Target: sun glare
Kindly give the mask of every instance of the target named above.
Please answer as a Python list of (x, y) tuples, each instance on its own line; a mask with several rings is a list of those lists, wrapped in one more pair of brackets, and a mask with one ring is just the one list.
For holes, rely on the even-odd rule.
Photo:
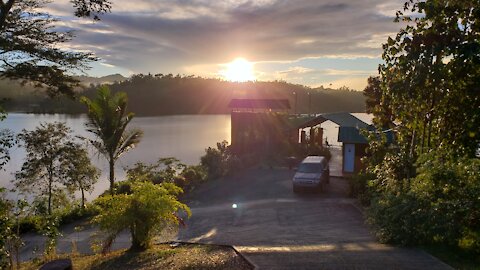
[(252, 81), (256, 79), (255, 78), (253, 70), (253, 64), (245, 59), (241, 58), (238, 58), (231, 62), (232, 63), (227, 64), (227, 68), (223, 73), (223, 75), (226, 80), (238, 82)]

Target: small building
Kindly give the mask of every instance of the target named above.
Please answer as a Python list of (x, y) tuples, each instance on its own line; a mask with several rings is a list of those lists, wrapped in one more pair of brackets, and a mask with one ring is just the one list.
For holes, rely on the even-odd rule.
[(232, 99), (229, 105), (231, 112), (231, 144), (233, 151), (240, 153), (267, 150), (282, 142), (288, 132), (288, 127), (285, 117), (290, 109), (290, 105), (288, 99)]
[[(349, 113), (342, 112), (340, 113), (330, 113), (322, 114), (308, 120), (297, 126), (297, 128), (301, 130), (300, 141), (304, 141), (305, 132), (302, 129), (310, 128), (310, 135), (311, 141), (314, 137), (316, 141), (322, 140), (323, 133), (321, 129), (315, 129), (313, 128), (328, 120), (332, 121), (339, 126), (338, 141), (342, 143), (342, 174), (350, 174), (359, 172), (363, 167), (361, 160), (361, 158), (367, 155), (366, 151), (368, 144), (368, 140), (362, 134), (361, 130), (374, 131), (374, 127), (366, 123)], [(393, 139), (393, 133), (389, 130), (387, 133), (387, 141), (391, 142)], [(316, 135), (314, 130), (318, 130)]]
[[(363, 167), (361, 160), (361, 158), (367, 155), (366, 151), (368, 144), (367, 138), (363, 135), (361, 129), (354, 127), (343, 126), (339, 127), (338, 141), (342, 143), (342, 155), (343, 173), (356, 173), (360, 171)], [(394, 139), (394, 135), (392, 130), (381, 131), (386, 137), (387, 143), (391, 143)], [(369, 125), (369, 126), (363, 129), (368, 132), (376, 132), (378, 135), (378, 132), (373, 126)]]
[(361, 133), (359, 129), (355, 127), (345, 126), (340, 126), (338, 136), (338, 142), (342, 142), (342, 171), (345, 173), (356, 173), (360, 171), (363, 167), (361, 160), (362, 157), (366, 156), (366, 149), (368, 145), (368, 141)]

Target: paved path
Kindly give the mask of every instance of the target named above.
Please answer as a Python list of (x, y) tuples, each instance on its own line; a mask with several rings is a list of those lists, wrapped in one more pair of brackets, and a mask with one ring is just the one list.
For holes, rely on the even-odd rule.
[[(291, 179), (293, 172), (286, 169), (254, 169), (237, 176), (209, 183), (201, 188), (191, 197), (192, 217), (187, 223), (187, 228), (181, 229), (178, 236), (180, 240), (206, 243), (231, 244), (261, 269), (431, 269), (452, 269), (435, 258), (420, 250), (399, 248), (377, 243), (364, 223), (364, 219), (354, 200), (347, 197), (348, 185), (344, 179), (333, 177), (325, 193), (295, 195), (291, 190)], [(232, 208), (234, 203), (238, 208)]]

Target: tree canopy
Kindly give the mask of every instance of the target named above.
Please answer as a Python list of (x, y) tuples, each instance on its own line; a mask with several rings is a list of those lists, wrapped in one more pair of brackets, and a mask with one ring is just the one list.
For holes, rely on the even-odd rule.
[[(60, 49), (60, 45), (69, 41), (73, 38), (73, 32), (69, 31), (65, 32), (58, 30), (55, 26), (57, 19), (42, 9), (50, 1), (44, 0), (0, 0), (0, 53), (1, 57), (0, 68), (0, 77), (21, 80), (25, 83), (32, 83), (38, 87), (46, 87), (50, 96), (61, 94), (74, 95), (73, 88), (78, 86), (78, 80), (71, 76), (71, 70), (83, 70), (88, 68), (88, 63), (97, 59), (90, 53)], [(108, 12), (112, 6), (109, 0), (73, 0), (72, 3), (75, 9), (75, 15), (79, 17), (91, 17), (98, 20), (100, 14)]]
[[(384, 47), (383, 58), (385, 62), (380, 68), (384, 86), (384, 97), (391, 100), (390, 106), (401, 129), (400, 139), (410, 141), (411, 147), (415, 148), (418, 145), (425, 148), (447, 145), (459, 148), (463, 148), (473, 155), (480, 142), (480, 72), (480, 1), (447, 0), (409, 1), (405, 4), (403, 11), (397, 12), (397, 21), (405, 21), (408, 25), (393, 38), (389, 38)], [(421, 16), (415, 16), (409, 14), (421, 14)]]
[(71, 134), (71, 130), (63, 123), (57, 122), (55, 123), (42, 123), (34, 130), (30, 131), (24, 130), (17, 136), (27, 153), (25, 160), (20, 171), (16, 172), (16, 185), (20, 190), (29, 191), (40, 197), (46, 197), (48, 201), (47, 204), (47, 213), (51, 215), (54, 207), (52, 201), (54, 194), (65, 186), (69, 185), (64, 176), (71, 170), (72, 164), (77, 157), (70, 154), (78, 150), (75, 150), (80, 147), (77, 143), (74, 143)]
[[(385, 112), (391, 112), (396, 124), (393, 128), (396, 139), (390, 146), (376, 136), (371, 136), (367, 169), (354, 182), (363, 184), (362, 196), (368, 205), (369, 222), (377, 229), (377, 235), (381, 240), (405, 244), (442, 245), (464, 250), (477, 259), (480, 252), (480, 210), (480, 160), (475, 154), (480, 144), (480, 1), (446, 0), (410, 0), (405, 3), (403, 10), (397, 12), (397, 21), (404, 21), (406, 26), (383, 45), (384, 64), (379, 67), (381, 82), (369, 81), (371, 88), (365, 90), (372, 95), (375, 106), (373, 111), (377, 120), (386, 117)], [(382, 128), (381, 121), (374, 121), (378, 128)], [(385, 106), (387, 111), (378, 109)]]

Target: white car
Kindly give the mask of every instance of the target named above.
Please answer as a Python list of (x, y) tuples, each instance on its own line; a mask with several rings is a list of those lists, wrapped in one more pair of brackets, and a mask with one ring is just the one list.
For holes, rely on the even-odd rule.
[(329, 176), (330, 172), (327, 158), (322, 156), (308, 156), (300, 163), (296, 172), (292, 180), (293, 187), (293, 191), (296, 192), (303, 188), (314, 189), (322, 191), (324, 188), (325, 184), (329, 183)]

